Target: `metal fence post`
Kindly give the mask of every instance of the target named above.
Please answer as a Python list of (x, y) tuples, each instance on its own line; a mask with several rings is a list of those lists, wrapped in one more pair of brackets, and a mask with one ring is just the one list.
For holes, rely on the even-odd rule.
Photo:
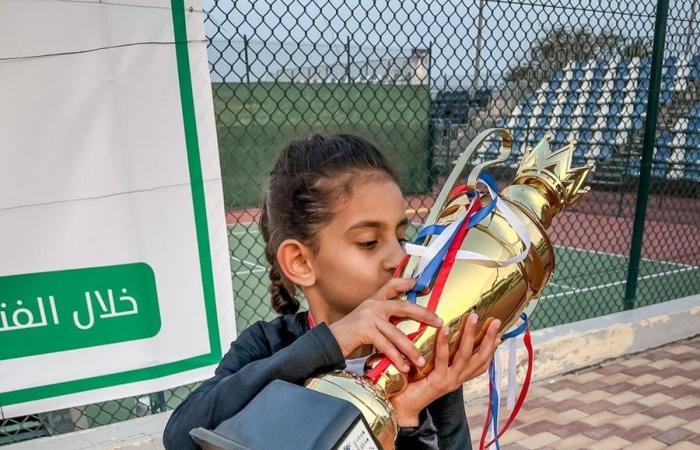
[(351, 70), (350, 66), (351, 64), (350, 43), (350, 38), (348, 35), (347, 39), (346, 48), (347, 61), (346, 70), (346, 75), (347, 83), (351, 83)]
[(650, 187), (657, 119), (664, 46), (669, 4), (669, 0), (658, 0), (656, 8), (655, 26), (653, 42), (652, 61), (643, 143), (639, 182), (637, 196), (628, 270), (623, 308), (627, 310), (634, 308), (634, 300), (636, 296), (637, 284), (643, 241), (645, 221)]
[(247, 35), (243, 35), (244, 47), (244, 61), (246, 69), (246, 83), (250, 83), (250, 68), (248, 54), (248, 40)]

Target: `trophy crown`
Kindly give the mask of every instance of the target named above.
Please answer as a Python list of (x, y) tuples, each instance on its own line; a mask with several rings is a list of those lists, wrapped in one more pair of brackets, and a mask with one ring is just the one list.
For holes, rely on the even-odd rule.
[(553, 136), (548, 132), (541, 141), (533, 147), (527, 148), (516, 173), (515, 183), (533, 185), (545, 190), (549, 193), (548, 197), (561, 207), (567, 206), (576, 202), (582, 194), (588, 192), (589, 187), (583, 187), (586, 177), (592, 169), (592, 165), (572, 168), (572, 159), (575, 147), (575, 141), (571, 141), (556, 151), (552, 150), (549, 144)]

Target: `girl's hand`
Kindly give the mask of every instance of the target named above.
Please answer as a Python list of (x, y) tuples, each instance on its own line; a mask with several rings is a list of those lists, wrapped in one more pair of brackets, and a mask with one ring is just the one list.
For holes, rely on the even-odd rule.
[(461, 387), (463, 383), (484, 373), (487, 369), (497, 347), (500, 343), (497, 333), (500, 326), (500, 320), (493, 320), (489, 326), (477, 352), (472, 354), (478, 316), (473, 313), (468, 318), (459, 347), (453, 358), (452, 365), (449, 364), (449, 339), (447, 327), (442, 328), (438, 333), (435, 346), (435, 362), (434, 369), (426, 378), (409, 384), (405, 391), (390, 399), (395, 408), (400, 426), (418, 426), (418, 416), (421, 410), (437, 399)]
[(386, 355), (399, 370), (408, 372), (410, 367), (403, 355), (420, 368), (425, 365), (425, 361), (411, 340), (389, 320), (393, 317), (413, 319), (433, 327), (441, 327), (443, 323), (439, 317), (425, 308), (406, 301), (386, 301), (412, 288), (417, 280), (410, 279), (394, 278), (381, 288), (372, 298), (365, 301), (349, 314), (343, 318), (333, 323), (329, 327), (340, 347), (343, 354), (346, 358), (358, 348), (364, 345), (373, 345), (377, 351)]

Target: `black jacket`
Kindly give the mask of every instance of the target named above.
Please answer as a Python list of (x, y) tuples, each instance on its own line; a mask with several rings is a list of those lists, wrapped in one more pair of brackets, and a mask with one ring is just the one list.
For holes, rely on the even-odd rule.
[[(277, 379), (301, 385), (312, 376), (345, 367), (344, 357), (333, 335), (324, 322), (309, 330), (306, 311), (293, 315), (286, 315), (269, 322), (259, 321), (243, 331), (219, 364), (214, 377), (206, 381), (189, 395), (186, 400), (175, 409), (166, 426), (163, 438), (166, 449), (198, 449), (188, 432), (197, 426), (212, 429), (241, 410), (271, 381)], [(396, 446), (397, 450), (430, 450), (439, 449), (470, 450), (471, 446), (464, 408), (462, 388), (437, 400), (420, 414), (420, 426), (413, 428), (400, 428)]]

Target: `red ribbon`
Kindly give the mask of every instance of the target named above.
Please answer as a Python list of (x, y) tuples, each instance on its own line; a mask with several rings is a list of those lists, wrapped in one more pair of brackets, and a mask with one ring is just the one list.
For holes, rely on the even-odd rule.
[[(523, 385), (515, 405), (508, 420), (503, 428), (494, 439), (485, 445), (487, 431), (491, 423), (492, 413), (490, 402), (489, 405), (486, 420), (480, 439), (480, 450), (484, 450), (493, 444), (497, 439), (501, 437), (514, 421), (522, 406), (526, 398), (531, 380), (534, 355), (529, 326), (525, 332), (523, 337), (523, 341), (528, 353), (528, 365)], [(491, 392), (494, 387), (489, 384), (489, 398), (491, 398)]]
[[(457, 231), (455, 237), (451, 243), (445, 256), (444, 261), (436, 278), (427, 307), (431, 312), (435, 312), (443, 289), (456, 258), (456, 256), (467, 234), (469, 220), (481, 207), (481, 202), (478, 196), (470, 206), (467, 212), (467, 216), (462, 225)], [(385, 356), (376, 366), (365, 374), (373, 383), (377, 382), (381, 376), (391, 363), (391, 360)], [(421, 323), (417, 331), (406, 336), (412, 341), (425, 331), (427, 327), (426, 323)], [(401, 319), (392, 318), (392, 323), (396, 323)]]
[(309, 310), (307, 313), (307, 321), (310, 329), (314, 328), (317, 325), (310, 312)]

